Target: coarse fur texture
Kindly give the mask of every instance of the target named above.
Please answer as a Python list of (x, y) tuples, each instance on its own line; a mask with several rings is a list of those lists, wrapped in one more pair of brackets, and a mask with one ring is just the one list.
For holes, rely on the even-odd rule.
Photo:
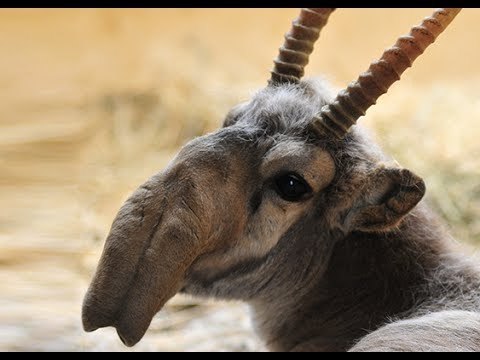
[[(473, 261), (466, 260), (454, 250), (451, 239), (422, 200), (426, 187), (419, 177), (390, 160), (358, 125), (341, 141), (312, 136), (308, 130), (309, 121), (333, 97), (324, 81), (304, 81), (296, 85), (270, 86), (258, 92), (251, 100), (236, 107), (227, 116), (222, 129), (189, 142), (166, 169), (151, 178), (128, 199), (114, 221), (95, 275), (84, 301), (83, 322), (87, 332), (106, 326), (115, 326), (122, 341), (131, 347), (142, 338), (152, 318), (173, 295), (179, 291), (194, 295), (243, 300), (250, 304), (257, 332), (272, 351), (464, 350), (480, 351), (480, 326), (480, 271)], [(275, 178), (292, 172), (302, 177), (312, 190), (308, 197), (294, 203), (281, 198), (275, 188)]]

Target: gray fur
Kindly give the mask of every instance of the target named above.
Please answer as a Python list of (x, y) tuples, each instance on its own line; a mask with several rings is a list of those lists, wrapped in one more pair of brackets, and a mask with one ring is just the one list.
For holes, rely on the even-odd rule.
[(450, 311), (441, 311), (432, 313), (411, 319), (397, 321), (384, 326), (361, 339), (350, 351), (353, 352), (390, 352), (394, 351), (411, 352), (480, 352), (480, 314), (476, 312), (452, 310)]
[[(245, 300), (250, 304), (257, 333), (272, 351), (292, 351), (445, 350), (480, 350), (480, 272), (473, 261), (466, 260), (452, 248), (450, 237), (423, 202), (418, 203), (426, 190), (423, 181), (413, 173), (390, 162), (388, 158), (358, 125), (341, 141), (315, 137), (307, 130), (310, 119), (333, 97), (324, 82), (310, 81), (294, 85), (271, 86), (258, 92), (252, 100), (236, 107), (227, 115), (223, 128), (214, 133), (195, 139), (185, 146), (167, 169), (153, 177), (144, 188), (148, 197), (139, 191), (128, 201), (115, 220), (98, 269), (84, 303), (84, 326), (88, 331), (103, 326), (115, 326), (124, 342), (131, 346), (141, 339), (155, 313), (178, 291), (200, 296)], [(314, 190), (310, 199), (296, 203), (285, 202), (272, 190), (271, 181), (278, 172), (286, 170), (300, 172)], [(123, 248), (125, 261), (112, 257)], [(98, 323), (97, 317), (108, 312), (109, 316)], [(134, 244), (135, 253), (129, 257), (130, 243)], [(131, 214), (136, 214), (135, 223), (129, 224)], [(112, 279), (113, 289), (105, 279)]]

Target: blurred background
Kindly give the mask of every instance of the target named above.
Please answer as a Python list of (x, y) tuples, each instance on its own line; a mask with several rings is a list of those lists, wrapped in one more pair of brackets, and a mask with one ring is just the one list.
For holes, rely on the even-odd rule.
[[(228, 109), (266, 85), (272, 61), (298, 9), (1, 9), (0, 14), (0, 202), (0, 332), (0, 350), (134, 351), (263, 350), (252, 329), (245, 304), (218, 302), (176, 296), (154, 320), (144, 339), (132, 349), (123, 346), (111, 327), (87, 334), (82, 331), (80, 318), (81, 302), (114, 216), (126, 197), (151, 175), (162, 169), (185, 141), (218, 128)], [(447, 223), (454, 237), (474, 251), (480, 244), (480, 106), (480, 9), (466, 9), (403, 77), (360, 122), (374, 131), (380, 144), (404, 166), (424, 177), (428, 190), (427, 199)], [(335, 11), (319, 40), (307, 70), (307, 76), (326, 76), (337, 89), (342, 89), (399, 37), (429, 14), (433, 9), (343, 9)]]

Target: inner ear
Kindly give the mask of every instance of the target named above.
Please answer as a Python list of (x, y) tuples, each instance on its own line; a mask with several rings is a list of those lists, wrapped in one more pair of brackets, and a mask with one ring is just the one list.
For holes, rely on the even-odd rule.
[(361, 197), (351, 210), (347, 217), (348, 227), (350, 231), (386, 231), (398, 225), (405, 215), (407, 215), (418, 203), (423, 198), (426, 189), (424, 181), (414, 173), (407, 169), (381, 166), (369, 175)]

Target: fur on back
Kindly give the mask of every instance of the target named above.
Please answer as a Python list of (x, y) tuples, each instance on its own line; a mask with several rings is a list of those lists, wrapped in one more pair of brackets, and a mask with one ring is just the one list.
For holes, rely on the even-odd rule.
[(350, 351), (355, 352), (407, 352), (480, 352), (480, 313), (471, 311), (450, 310), (431, 313), (423, 316), (405, 320), (400, 320), (386, 325), (366, 336), (359, 341)]

